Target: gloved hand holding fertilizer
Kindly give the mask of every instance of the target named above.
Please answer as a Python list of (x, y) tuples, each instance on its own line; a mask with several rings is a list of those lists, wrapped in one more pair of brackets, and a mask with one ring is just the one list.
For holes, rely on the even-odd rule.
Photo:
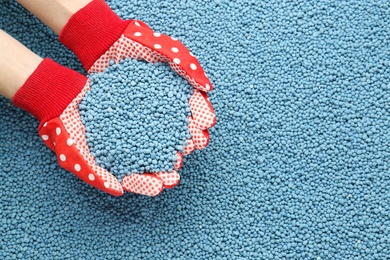
[[(31, 112), (40, 120), (39, 134), (44, 141), (57, 155), (59, 163), (62, 167), (72, 172), (84, 181), (114, 196), (123, 195), (123, 189), (132, 192), (152, 196), (158, 195), (165, 188), (171, 188), (178, 184), (180, 177), (176, 170), (180, 169), (183, 155), (187, 155), (196, 149), (203, 149), (209, 142), (208, 129), (216, 123), (216, 116), (205, 92), (212, 89), (211, 84), (197, 60), (181, 42), (171, 37), (153, 31), (141, 21), (122, 21), (102, 0), (95, 0), (73, 15), (61, 33), (60, 40), (76, 54), (90, 75), (90, 80), (47, 59), (43, 61), (35, 74), (49, 70), (54, 72), (48, 82), (55, 82), (61, 77), (73, 78), (74, 83), (71, 88), (61, 89), (61, 84), (49, 84), (53, 88), (48, 90), (41, 86), (37, 88), (41, 93), (53, 96), (51, 105), (47, 100), (38, 100), (32, 101), (40, 110)], [(96, 94), (107, 101), (111, 99), (113, 94), (119, 94), (114, 101), (129, 94), (125, 90), (134, 87), (142, 97), (137, 101), (138, 93), (131, 93), (130, 102), (140, 106), (138, 111), (150, 105), (150, 96), (157, 93), (155, 89), (148, 92), (149, 99), (143, 100), (143, 89), (148, 88), (148, 84), (143, 84), (127, 78), (125, 69), (135, 63), (130, 59), (143, 60), (153, 63), (165, 62), (194, 87), (189, 103), (191, 112), (188, 116), (188, 129), (192, 136), (187, 143), (183, 143), (184, 134), (178, 134), (176, 138), (166, 137), (161, 139), (170, 141), (170, 146), (143, 147), (142, 151), (134, 149), (142, 145), (142, 138), (150, 139), (150, 135), (145, 135), (141, 138), (130, 140), (133, 146), (118, 147), (115, 145), (126, 145), (125, 129), (111, 125), (100, 143), (96, 141), (99, 130), (105, 131), (104, 123), (111, 118), (116, 122), (122, 123), (134, 116), (126, 107), (125, 100), (119, 105), (112, 104), (115, 109), (102, 104), (103, 111), (95, 110), (99, 108), (90, 104)], [(27, 88), (22, 89), (15, 99), (19, 106), (30, 112), (31, 108), (20, 102), (26, 95)], [(106, 168), (115, 169), (120, 173), (128, 171), (121, 184)], [(169, 154), (158, 158), (148, 158), (154, 149), (158, 151), (160, 149)], [(153, 118), (142, 122), (151, 128), (164, 124), (164, 119), (153, 125)], [(178, 115), (179, 121), (171, 125), (182, 130), (183, 115)], [(183, 91), (182, 97), (186, 95), (186, 90), (180, 87), (169, 92), (166, 96), (171, 97), (174, 91)], [(103, 115), (101, 124), (94, 121), (94, 115)], [(134, 130), (139, 134), (148, 132), (144, 126)], [(166, 162), (172, 162), (172, 152), (174, 152), (175, 160), (170, 170)], [(135, 163), (137, 167), (129, 165), (118, 165), (121, 161)], [(134, 153), (141, 155), (145, 151), (144, 160), (134, 157)], [(153, 115), (166, 115), (165, 111), (157, 110)], [(164, 171), (154, 171), (160, 162)], [(69, 93), (66, 98), (58, 97), (61, 92)], [(34, 74), (27, 83), (34, 86)], [(113, 144), (109, 149), (101, 144), (107, 144), (107, 140)], [(117, 121), (116, 112), (121, 113), (122, 119)], [(158, 110), (158, 100), (154, 100), (154, 107)], [(104, 84), (114, 84), (110, 86), (100, 84), (105, 77)], [(149, 143), (158, 144), (158, 138)], [(182, 150), (180, 143), (187, 144)], [(177, 147), (177, 152), (172, 150), (172, 146)], [(141, 60), (139, 67), (145, 66)], [(113, 78), (113, 73), (119, 77)], [(128, 117), (122, 117), (126, 112)], [(179, 107), (184, 108), (182, 102)], [(144, 174), (137, 174), (143, 170)], [(140, 101), (145, 102), (143, 107)], [(116, 161), (111, 158), (118, 157)], [(89, 143), (94, 144), (91, 148)], [(147, 113), (143, 116), (148, 117)]]

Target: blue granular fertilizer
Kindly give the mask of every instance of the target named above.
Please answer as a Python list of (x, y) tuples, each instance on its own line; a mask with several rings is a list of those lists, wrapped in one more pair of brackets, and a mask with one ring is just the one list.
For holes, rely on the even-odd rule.
[[(0, 259), (7, 259), (306, 259), (388, 259), (390, 254), (390, 29), (390, 2), (386, 0), (372, 1), (353, 0), (283, 1), (202, 1), (153, 0), (129, 1), (109, 0), (109, 4), (123, 17), (141, 19), (157, 31), (181, 39), (199, 59), (215, 88), (209, 95), (218, 116), (217, 125), (210, 130), (211, 141), (209, 146), (186, 157), (181, 172), (181, 183), (172, 190), (166, 190), (158, 197), (152, 198), (129, 194), (115, 198), (92, 188), (58, 166), (55, 155), (42, 143), (36, 131), (38, 124), (35, 119), (14, 107), (4, 99), (0, 100)], [(73, 55), (57, 42), (55, 35), (13, 1), (3, 0), (0, 6), (0, 27), (14, 36), (42, 56), (48, 56), (65, 65), (81, 71), (81, 66)]]
[(191, 115), (188, 101), (191, 95), (192, 86), (165, 63), (157, 63), (153, 64), (142, 61), (127, 59), (116, 64), (112, 61), (110, 66), (102, 73), (90, 75), (91, 88), (80, 103), (79, 108), (82, 120), (86, 128), (86, 135), (88, 144), (97, 164), (119, 177), (131, 173), (172, 171), (177, 160), (176, 151), (182, 152), (183, 148), (186, 144), (187, 139), (191, 137), (187, 126), (188, 122), (187, 116)]

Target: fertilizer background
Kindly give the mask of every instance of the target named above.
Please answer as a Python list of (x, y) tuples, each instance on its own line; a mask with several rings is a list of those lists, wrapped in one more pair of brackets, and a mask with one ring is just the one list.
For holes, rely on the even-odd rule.
[[(384, 259), (390, 255), (390, 46), (390, 6), (388, 1), (304, 1), (161, 1), (157, 0), (128, 1), (110, 0), (109, 4), (121, 17), (142, 19), (156, 31), (178, 37), (199, 59), (216, 89), (209, 95), (218, 117), (217, 125), (210, 130), (211, 142), (205, 151), (197, 151), (186, 158), (181, 174), (183, 180), (175, 189), (165, 191), (158, 197), (152, 198), (129, 194), (116, 199), (93, 188), (58, 167), (55, 155), (40, 141), (37, 131), (38, 122), (27, 114), (11, 106), (9, 101), (0, 98), (0, 258), (37, 259), (90, 258), (205, 259)], [(82, 71), (81, 63), (62, 45), (51, 31), (11, 0), (2, 0), (0, 6), (0, 27), (43, 57), (49, 56), (63, 65)]]

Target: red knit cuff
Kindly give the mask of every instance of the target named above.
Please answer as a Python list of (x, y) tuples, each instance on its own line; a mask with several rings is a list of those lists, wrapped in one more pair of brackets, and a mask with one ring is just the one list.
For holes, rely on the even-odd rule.
[(16, 93), (12, 101), (14, 105), (30, 113), (40, 121), (40, 126), (44, 123), (54, 118), (59, 117), (64, 110), (81, 91), (86, 84), (87, 78), (79, 73), (68, 68), (62, 66), (47, 58), (42, 61), (37, 68)]
[(130, 21), (125, 21), (118, 17), (105, 2), (104, 0), (94, 0), (81, 9), (72, 16), (62, 30), (60, 34), (59, 39), (63, 44), (75, 53), (87, 71), (95, 62), (98, 59), (118, 40), (126, 28)]

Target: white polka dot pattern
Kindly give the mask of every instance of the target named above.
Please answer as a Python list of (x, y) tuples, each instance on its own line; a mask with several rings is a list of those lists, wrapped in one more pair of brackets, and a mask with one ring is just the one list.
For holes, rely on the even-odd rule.
[(203, 86), (199, 84), (192, 78), (177, 64), (173, 60), (171, 61), (167, 58), (153, 50), (138, 43), (122, 35), (122, 37), (103, 55), (94, 63), (91, 67), (88, 72), (89, 74), (103, 72), (109, 65), (110, 59), (117, 63), (124, 59), (129, 58), (141, 60), (145, 60), (152, 63), (159, 62), (168, 62), (171, 68), (184, 78), (195, 88), (202, 91), (210, 91), (210, 85), (206, 84)]
[(189, 155), (190, 154), (195, 150), (196, 150), (196, 147), (192, 139), (188, 140), (188, 143), (186, 147), (184, 147), (182, 155), (183, 154), (185, 156)]
[(107, 52), (98, 59), (91, 67), (88, 72), (89, 74), (94, 73), (98, 73), (103, 72), (109, 65), (111, 59), (116, 63), (118, 63), (122, 60), (128, 58), (140, 60), (145, 60), (152, 63), (161, 62), (168, 62), (167, 58), (163, 56), (149, 48), (142, 45), (122, 35), (110, 48)]
[(189, 101), (192, 115), (195, 124), (198, 129), (205, 130), (214, 126), (216, 122), (216, 115), (208, 99), (207, 94), (196, 90), (194, 90), (194, 92)]
[[(59, 157), (61, 161), (66, 161), (66, 156), (63, 154), (62, 153)], [(54, 144), (53, 143), (53, 145), (54, 145)]]
[(193, 87), (201, 91), (205, 91), (206, 92), (212, 90), (209, 88), (208, 90), (206, 86), (210, 84), (206, 84), (205, 87), (199, 84), (192, 78), (188, 75), (186, 73), (180, 66), (173, 61), (169, 61), (171, 62), (168, 62), (171, 68), (176, 71), (179, 75), (186, 79)]
[(136, 174), (130, 174), (132, 175), (125, 176), (123, 179), (122, 185), (125, 190), (129, 192), (146, 195), (149, 196), (156, 196), (162, 192), (163, 188), (163, 182), (161, 179), (154, 175), (150, 174), (144, 174), (140, 175)]
[(180, 181), (180, 175), (175, 171), (171, 171), (173, 172), (162, 172), (156, 173), (156, 177), (157, 176), (162, 180), (164, 184), (164, 188), (172, 188), (177, 185)]
[(196, 127), (196, 125), (191, 117), (189, 117), (189, 123), (188, 127), (192, 137), (192, 139), (197, 149), (202, 150), (208, 145), (209, 141), (209, 135), (207, 130), (201, 130)]

